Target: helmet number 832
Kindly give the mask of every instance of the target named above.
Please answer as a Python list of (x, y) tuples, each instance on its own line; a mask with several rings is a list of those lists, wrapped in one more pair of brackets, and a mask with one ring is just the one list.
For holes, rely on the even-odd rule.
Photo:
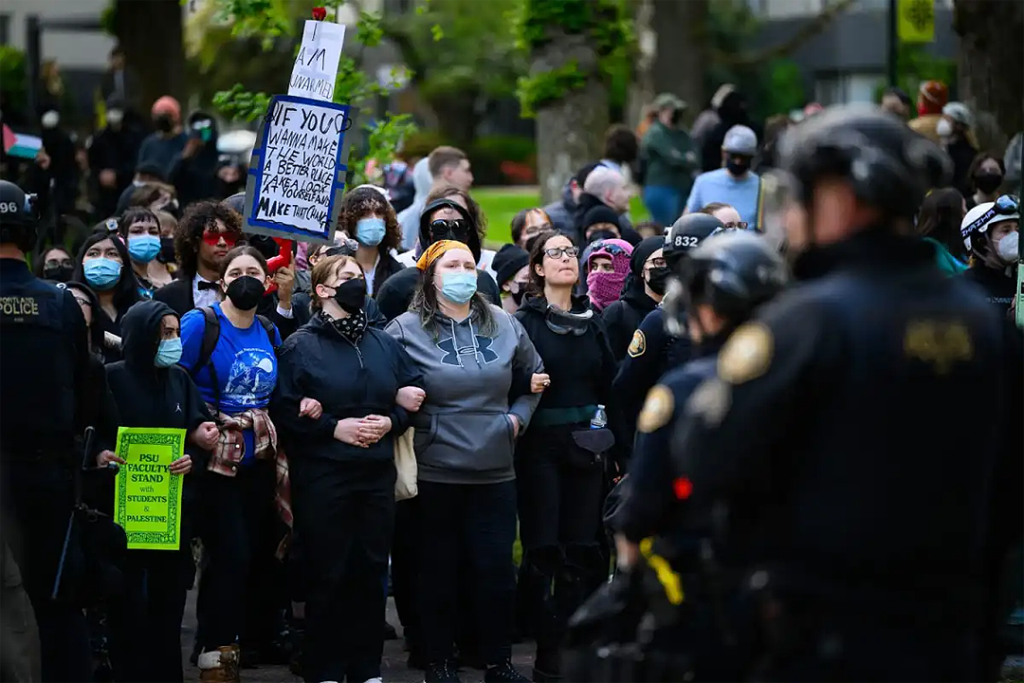
[(699, 239), (697, 236), (689, 235), (677, 235), (674, 239), (674, 247), (696, 247), (699, 243)]

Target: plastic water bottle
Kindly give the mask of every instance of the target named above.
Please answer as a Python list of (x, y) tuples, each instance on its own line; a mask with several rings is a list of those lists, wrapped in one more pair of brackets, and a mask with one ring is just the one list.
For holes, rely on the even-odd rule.
[(590, 423), (590, 429), (602, 429), (606, 427), (608, 420), (605, 408), (605, 406), (599, 404)]

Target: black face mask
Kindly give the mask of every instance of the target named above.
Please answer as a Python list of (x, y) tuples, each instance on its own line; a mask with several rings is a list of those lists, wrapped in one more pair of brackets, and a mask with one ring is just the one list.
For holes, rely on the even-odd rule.
[(264, 287), (263, 282), (256, 278), (251, 276), (243, 276), (237, 278), (228, 285), (226, 292), (228, 298), (234, 306), (240, 310), (245, 311), (255, 309), (261, 301), (264, 294)]
[(45, 267), (43, 273), (45, 279), (60, 282), (69, 282), (74, 272), (74, 268), (70, 266), (58, 265), (57, 266)]
[(976, 186), (982, 193), (990, 195), (996, 191), (1002, 183), (1003, 179), (1002, 174), (989, 172), (976, 174), (974, 181)]
[(157, 115), (153, 121), (156, 129), (162, 132), (170, 132), (173, 128), (173, 123), (169, 115)]
[(161, 245), (160, 251), (157, 256), (157, 259), (160, 263), (167, 264), (175, 262), (175, 254), (174, 237), (162, 237), (160, 241)]
[(619, 236), (609, 230), (598, 230), (590, 234), (587, 238), (588, 243), (610, 239), (619, 239)]
[(648, 274), (647, 285), (654, 293), (660, 296), (664, 296), (667, 286), (667, 284), (671, 271), (668, 267), (657, 267), (649, 269)]
[(527, 289), (527, 285), (519, 283), (515, 283), (515, 289), (510, 289), (510, 295), (517, 306), (521, 307), (523, 299)]
[(358, 278), (354, 278), (342, 283), (335, 288), (334, 299), (343, 310), (351, 315), (354, 315), (363, 309), (365, 303), (366, 293), (366, 285), (365, 280)]
[(750, 161), (746, 159), (732, 158), (727, 160), (726, 167), (729, 172), (734, 176), (741, 176), (750, 170)]

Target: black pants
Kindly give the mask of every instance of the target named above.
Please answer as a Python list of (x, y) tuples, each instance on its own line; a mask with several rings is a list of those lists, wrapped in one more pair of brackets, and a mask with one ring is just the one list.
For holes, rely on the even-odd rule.
[[(417, 588), (421, 631), (430, 661), (437, 662), (452, 658), (457, 622), (460, 616), (458, 597), (460, 590), (471, 590), (480, 657), (486, 665), (499, 663), (510, 655), (510, 633), (515, 586), (512, 553), (516, 527), (514, 481), (483, 485), (440, 484), (420, 481), (419, 485), (420, 529), (419, 545), (421, 561)], [(460, 581), (459, 562), (464, 556), (472, 572), (471, 581)]]
[(24, 586), (33, 608), (38, 627), (43, 681), (88, 681), (93, 677), (87, 623), (81, 607), (66, 601), (55, 602), (50, 599), (73, 501), (71, 480), (67, 472), (57, 467), (41, 463), (12, 463), (4, 467), (3, 505), (5, 534), (14, 559), (20, 569)]
[(108, 613), (111, 655), (115, 678), (120, 681), (170, 682), (183, 680), (180, 635), (187, 591), (194, 576), (193, 560), (189, 541), (183, 541), (184, 548), (177, 551), (132, 550), (128, 554), (123, 598), (111, 604)]
[(419, 633), (419, 620), (417, 606), (417, 578), (419, 570), (418, 554), (420, 530), (419, 508), (420, 496), (396, 503), (394, 537), (391, 554), (391, 573), (392, 589), (396, 609), (403, 628), (403, 635), (411, 653), (418, 655), (422, 650), (422, 640)]
[(235, 478), (208, 472), (202, 478), (200, 508), (203, 512), (199, 528), (207, 561), (202, 578), (199, 636), (200, 645), (207, 651), (237, 642), (245, 630), (251, 628), (247, 607), (250, 597), (270, 595), (273, 590), (266, 572), (253, 571), (258, 562), (272, 562), (274, 546), (270, 532), (276, 515), (274, 506), (275, 468), (272, 462), (260, 461), (240, 467)]
[(295, 524), (303, 540), (307, 575), (309, 579), (306, 606), (306, 633), (303, 672), (306, 681), (345, 680), (361, 682), (381, 675), (380, 665), (383, 648), (383, 622), (386, 600), (381, 578), (386, 572), (394, 521), (394, 489), (396, 474), (393, 461), (347, 464), (327, 460), (294, 458), (292, 462), (292, 483)]
[(593, 454), (580, 448), (572, 439), (572, 427), (565, 426), (532, 430), (519, 446), (517, 464), (518, 508), (524, 557), (517, 598), (527, 628), (541, 647), (555, 647), (562, 639), (568, 619), (607, 575), (607, 562), (603, 557), (598, 539), (600, 532), (600, 512), (604, 491), (604, 472), (602, 464)]

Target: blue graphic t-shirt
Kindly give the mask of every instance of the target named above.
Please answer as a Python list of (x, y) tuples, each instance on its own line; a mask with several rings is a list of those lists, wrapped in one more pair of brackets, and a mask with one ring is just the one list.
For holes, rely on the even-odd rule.
[[(274, 340), (270, 340), (262, 324), (256, 318), (248, 329), (238, 329), (224, 316), (219, 303), (214, 303), (213, 308), (220, 321), (220, 334), (218, 342), (210, 358), (210, 363), (214, 366), (219, 386), (219, 393), (214, 391), (213, 378), (208, 366), (193, 368), (199, 359), (205, 327), (205, 319), (202, 311), (195, 308), (181, 318), (181, 334), (183, 349), (180, 365), (190, 372), (204, 400), (212, 405), (219, 399), (219, 410), (231, 416), (253, 408), (266, 408), (276, 384), (278, 363), (273, 348), (281, 343), (279, 332), (274, 328)], [(251, 431), (245, 435), (247, 459), (253, 450)]]

